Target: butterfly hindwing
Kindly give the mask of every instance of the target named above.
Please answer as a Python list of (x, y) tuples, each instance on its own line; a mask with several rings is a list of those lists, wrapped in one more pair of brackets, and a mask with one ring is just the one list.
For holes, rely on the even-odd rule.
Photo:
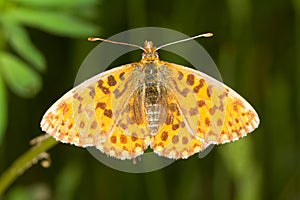
[(150, 138), (148, 133), (147, 124), (146, 114), (144, 108), (144, 103), (143, 99), (139, 94), (139, 80), (142, 79), (140, 70), (142, 66), (136, 64), (132, 75), (129, 77), (123, 77), (121, 81), (130, 80), (121, 86), (123, 87), (118, 87), (114, 92), (111, 98), (111, 103), (108, 108), (111, 109), (113, 114), (112, 117), (114, 121), (114, 125), (112, 130), (108, 139), (102, 143), (96, 146), (100, 150), (110, 156), (115, 157), (121, 159), (131, 159), (143, 154), (144, 150), (148, 147)]
[(167, 101), (167, 105), (165, 106), (166, 112), (166, 117), (159, 130), (156, 135), (151, 138), (151, 147), (155, 153), (159, 154), (158, 155), (173, 159), (186, 158), (202, 150), (204, 145), (202, 141), (199, 140), (191, 134), (187, 127), (184, 121), (184, 117), (181, 108), (175, 95), (174, 95), (168, 91), (168, 96), (166, 96)]

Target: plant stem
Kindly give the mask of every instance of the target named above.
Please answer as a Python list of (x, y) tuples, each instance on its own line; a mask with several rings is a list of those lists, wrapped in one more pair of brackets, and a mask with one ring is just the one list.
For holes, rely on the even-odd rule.
[(40, 155), (58, 143), (56, 140), (51, 137), (49, 137), (32, 147), (26, 152), (14, 161), (14, 163), (1, 175), (0, 180), (0, 197), (2, 196), (4, 192), (15, 180), (15, 179), (39, 160), (42, 159)]

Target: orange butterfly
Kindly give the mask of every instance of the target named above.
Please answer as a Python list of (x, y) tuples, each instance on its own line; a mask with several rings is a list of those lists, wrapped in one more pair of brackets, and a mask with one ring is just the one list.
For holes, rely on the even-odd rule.
[(163, 47), (180, 42), (200, 37), (211, 37), (211, 32), (183, 40), (178, 41), (155, 48), (151, 41), (146, 41), (143, 48), (136, 45), (96, 38), (88, 38), (92, 41), (98, 40), (138, 47), (144, 51), (141, 61), (124, 65), (99, 74), (87, 80), (68, 92), (55, 103), (45, 114), (41, 122), (42, 130), (53, 136), (57, 140), (83, 147), (93, 146), (108, 155), (120, 159), (133, 159), (142, 154), (149, 146), (158, 155), (173, 159), (187, 158), (192, 155), (205, 149), (211, 144), (221, 144), (239, 139), (258, 127), (259, 121), (258, 115), (248, 102), (233, 90), (217, 80), (199, 71), (175, 64), (159, 60), (157, 50)]

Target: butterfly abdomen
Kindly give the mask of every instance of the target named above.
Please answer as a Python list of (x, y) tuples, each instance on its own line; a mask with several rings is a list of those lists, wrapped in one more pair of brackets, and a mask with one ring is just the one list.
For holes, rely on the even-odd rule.
[(159, 82), (152, 84), (151, 84), (145, 87), (145, 101), (146, 115), (148, 122), (148, 128), (150, 131), (152, 136), (158, 132), (159, 126), (164, 120), (166, 115), (164, 99), (163, 97), (166, 95), (166, 90)]
[(142, 85), (143, 91), (143, 96), (145, 103), (145, 109), (147, 121), (147, 127), (150, 132), (151, 135), (155, 135), (158, 131), (160, 123), (165, 114), (164, 115), (165, 112), (161, 104), (164, 90), (162, 85), (160, 83), (160, 73), (158, 69), (158, 63), (154, 61), (154, 62), (149, 61), (145, 63), (143, 70), (144, 75), (143, 86)]

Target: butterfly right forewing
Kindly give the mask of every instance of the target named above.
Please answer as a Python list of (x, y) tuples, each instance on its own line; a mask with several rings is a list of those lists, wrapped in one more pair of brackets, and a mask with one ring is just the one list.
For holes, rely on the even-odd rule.
[(165, 81), (166, 86), (170, 88), (178, 98), (178, 103), (183, 111), (185, 118), (185, 122), (190, 128), (189, 130), (191, 134), (208, 145), (211, 144), (220, 144), (222, 143), (236, 140), (254, 130), (259, 125), (259, 120), (256, 112), (248, 102), (234, 91), (227, 86), (213, 78), (201, 72), (182, 66), (170, 63), (164, 62), (162, 66), (169, 76)]

